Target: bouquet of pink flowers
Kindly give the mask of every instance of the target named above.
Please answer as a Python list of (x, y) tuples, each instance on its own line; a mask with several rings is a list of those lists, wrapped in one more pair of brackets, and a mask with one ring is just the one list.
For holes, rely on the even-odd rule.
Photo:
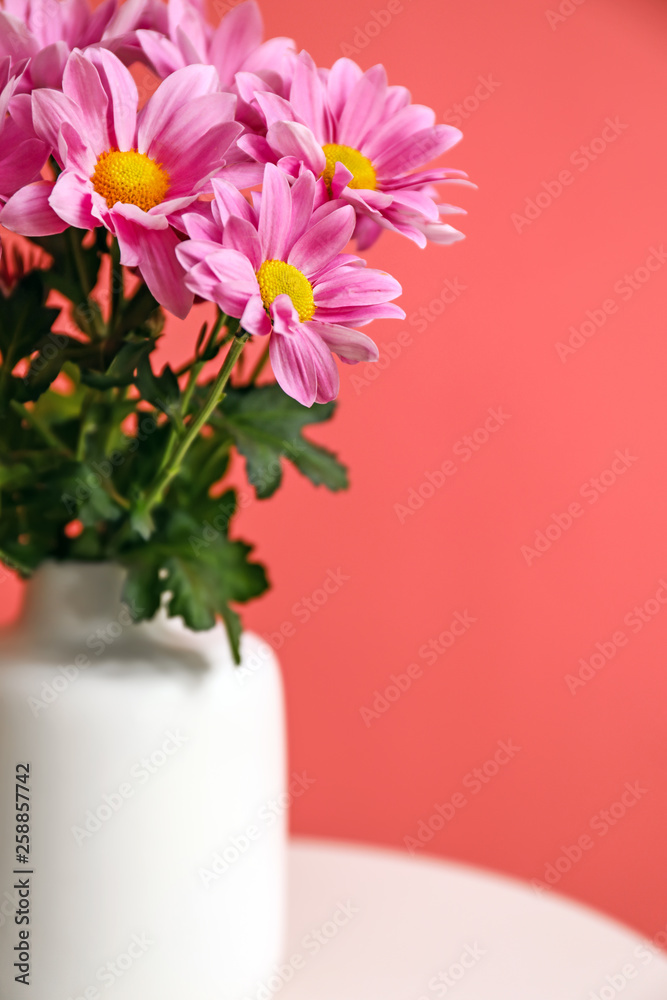
[[(199, 0), (106, 0), (92, 12), (82, 0), (0, 0), (0, 222), (6, 232), (0, 279), (0, 411), (4, 425), (0, 453), (0, 559), (27, 576), (45, 559), (114, 560), (127, 567), (126, 594), (147, 618), (163, 604), (195, 629), (207, 628), (222, 614), (237, 652), (241, 623), (231, 606), (260, 594), (267, 584), (262, 567), (248, 560), (250, 547), (228, 537), (236, 495), (219, 490), (235, 448), (243, 457), (258, 498), (270, 497), (281, 481), (281, 460), (288, 459), (314, 482), (336, 490), (346, 485), (345, 471), (333, 454), (302, 437), (303, 426), (330, 418), (340, 384), (335, 355), (346, 364), (377, 360), (377, 347), (361, 328), (377, 318), (403, 318), (398, 281), (345, 250), (352, 239), (361, 252), (389, 229), (419, 245), (452, 243), (463, 236), (445, 220), (463, 210), (438, 202), (438, 183), (467, 183), (461, 170), (425, 167), (462, 138), (457, 128), (436, 124), (433, 110), (413, 103), (406, 88), (389, 85), (382, 65), (364, 71), (347, 57), (322, 70), (287, 37), (263, 41), (262, 19), (254, 0), (234, 6), (215, 29), (207, 23)], [(156, 370), (152, 356), (164, 324), (163, 309), (183, 319), (201, 299), (217, 305), (216, 321), (203, 325), (190, 359), (181, 368)], [(249, 339), (266, 345), (250, 373), (243, 372), (242, 353)], [(256, 381), (269, 360), (276, 382)], [(57, 332), (63, 315), (69, 320), (66, 334)]]

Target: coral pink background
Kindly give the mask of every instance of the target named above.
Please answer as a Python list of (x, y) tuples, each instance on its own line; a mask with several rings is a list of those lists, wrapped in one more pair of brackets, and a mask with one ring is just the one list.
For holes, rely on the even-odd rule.
[[(291, 768), (316, 780), (293, 807), (293, 829), (459, 859), (546, 882), (653, 935), (667, 927), (667, 614), (665, 504), (667, 457), (667, 336), (664, 293), (667, 259), (651, 255), (665, 237), (665, 5), (647, 0), (565, 0), (560, 20), (557, 0), (400, 0), (340, 0), (324, 7), (307, 0), (262, 0), (269, 33), (292, 35), (324, 65), (350, 45), (364, 68), (382, 60), (391, 78), (453, 123), (462, 103), (464, 140), (445, 161), (468, 171), (480, 190), (452, 188), (448, 199), (468, 208), (463, 244), (424, 251), (388, 235), (370, 256), (402, 281), (408, 321), (375, 324), (383, 359), (377, 370), (344, 368), (339, 418), (316, 435), (350, 463), (353, 490), (332, 496), (287, 473), (285, 489), (270, 503), (251, 502), (237, 529), (270, 565), (275, 590), (247, 612), (247, 623), (265, 635), (281, 633), (291, 741)], [(174, 354), (182, 352), (193, 337), (200, 317), (171, 330)], [(492, 762), (501, 740), (521, 749)], [(582, 841), (581, 859), (568, 863), (563, 851)], [(402, 694), (392, 687), (392, 674), (412, 681)], [(573, 336), (578, 347), (559, 357), (558, 346)], [(491, 408), (506, 415), (483, 429)], [(449, 631), (456, 615), (475, 622)], [(450, 460), (449, 475), (426, 478)]]

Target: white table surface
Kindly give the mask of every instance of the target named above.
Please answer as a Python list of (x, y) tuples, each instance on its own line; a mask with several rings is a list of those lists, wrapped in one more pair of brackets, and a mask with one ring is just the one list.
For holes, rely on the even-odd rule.
[(538, 895), (529, 884), (463, 865), (408, 857), (389, 851), (324, 841), (296, 839), (290, 851), (290, 927), (286, 962), (273, 984), (282, 1000), (437, 1000), (442, 997), (460, 1000), (647, 1000), (667, 1000), (667, 958), (628, 928), (552, 892)]

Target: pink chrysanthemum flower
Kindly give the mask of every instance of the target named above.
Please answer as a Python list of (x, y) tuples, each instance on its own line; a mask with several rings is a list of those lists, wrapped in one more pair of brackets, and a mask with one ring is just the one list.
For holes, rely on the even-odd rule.
[(436, 204), (432, 184), (445, 181), (465, 183), (466, 173), (446, 168), (426, 170), (420, 168), (455, 145), (463, 135), (453, 126), (435, 124), (434, 110), (410, 103), (410, 93), (403, 87), (388, 87), (385, 70), (380, 64), (365, 72), (348, 58), (339, 59), (329, 71), (320, 71), (305, 51), (297, 59), (288, 100), (257, 89), (253, 95), (255, 105), (264, 114), (267, 136), (242, 136), (238, 145), (260, 162), (276, 162), (294, 177), (303, 163), (320, 179), (330, 197), (343, 200), (353, 207), (358, 217), (356, 235), (359, 247), (365, 249), (375, 241), (382, 228), (396, 230), (423, 247), (429, 239), (443, 245), (462, 239), (463, 235), (441, 219), (442, 215), (462, 212), (453, 206)]
[(0, 57), (9, 56), (12, 60), (13, 72), (23, 71), (19, 88), (25, 92), (40, 87), (59, 88), (67, 59), (74, 49), (83, 49), (90, 45), (102, 44), (121, 49), (126, 35), (129, 42), (132, 29), (142, 24), (143, 13), (147, 3), (155, 0), (128, 0), (119, 10), (117, 0), (105, 0), (93, 11), (85, 0), (0, 0)]
[[(236, 75), (241, 72), (253, 80), (252, 87), (285, 96), (288, 91), (296, 58), (295, 42), (289, 38), (279, 36), (263, 42), (264, 28), (261, 13), (255, 0), (247, 0), (228, 12), (215, 30), (207, 21), (202, 0), (168, 0), (168, 4), (159, 9), (154, 30), (141, 29), (133, 33), (143, 57), (161, 78), (165, 78), (177, 69), (188, 65), (201, 63), (215, 66), (220, 78), (221, 88), (237, 95), (236, 119), (250, 132), (264, 131), (263, 117), (257, 109), (243, 99), (236, 84)], [(221, 176), (242, 187), (252, 186), (261, 180), (263, 166), (236, 146), (231, 152)]]
[(270, 358), (276, 379), (285, 391), (306, 406), (331, 400), (338, 394), (339, 378), (332, 352), (348, 363), (378, 360), (378, 351), (371, 338), (353, 328), (379, 317), (405, 318), (404, 312), (390, 301), (401, 293), (400, 285), (389, 274), (366, 268), (362, 259), (342, 253), (353, 233), (355, 218), (352, 208), (333, 201), (313, 211), (316, 179), (305, 170), (291, 187), (285, 174), (271, 163), (265, 167), (263, 191), (252, 206), (232, 185), (215, 179), (211, 219), (195, 214), (184, 216), (184, 222), (193, 238), (177, 247), (177, 255), (188, 272), (187, 283), (194, 292), (217, 303), (228, 315), (238, 318), (246, 332), (261, 336), (270, 335)]
[(129, 72), (116, 56), (100, 48), (70, 56), (63, 77), (63, 91), (39, 90), (32, 93), (33, 122), (38, 135), (49, 145), (62, 170), (55, 182), (37, 182), (18, 191), (0, 213), (0, 220), (7, 228), (31, 237), (63, 231), (69, 225), (87, 230), (103, 225), (118, 238), (122, 264), (138, 267), (154, 297), (178, 317), (186, 316), (194, 298), (183, 283), (183, 273), (173, 252), (180, 239), (172, 227), (179, 213), (210, 189), (210, 179), (218, 171), (228, 148), (242, 129), (234, 120), (235, 97), (221, 93), (215, 68), (197, 65), (178, 70), (162, 83), (138, 115), (138, 90)]
[(296, 45), (291, 38), (278, 37), (263, 41), (264, 30), (262, 16), (255, 0), (247, 0), (228, 12), (215, 30), (207, 21), (202, 0), (168, 0), (165, 18), (161, 11), (155, 30), (140, 29), (136, 34), (136, 40), (158, 75), (164, 78), (179, 68), (196, 63), (211, 64), (217, 69), (223, 87), (232, 87), (237, 72), (243, 70), (264, 75), (281, 87), (281, 69), (288, 70), (293, 60)]
[(8, 198), (25, 185), (29, 184), (38, 179), (49, 154), (49, 148), (34, 134), (30, 112), (30, 99), (26, 96), (15, 95), (18, 81), (15, 77), (9, 78), (10, 68), (10, 59), (3, 59), (0, 63), (0, 206), (4, 205)]

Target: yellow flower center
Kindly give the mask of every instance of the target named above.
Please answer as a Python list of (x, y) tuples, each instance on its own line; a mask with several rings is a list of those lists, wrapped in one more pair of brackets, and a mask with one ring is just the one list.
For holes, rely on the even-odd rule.
[(109, 209), (117, 202), (132, 204), (146, 211), (162, 202), (170, 186), (170, 177), (163, 167), (148, 156), (135, 150), (125, 151), (110, 149), (100, 155), (91, 178), (95, 191), (105, 198)]
[(326, 166), (322, 175), (330, 191), (337, 162), (341, 162), (353, 175), (348, 184), (349, 188), (375, 190), (377, 185), (376, 173), (371, 161), (358, 150), (344, 145), (326, 144), (322, 148), (326, 158)]
[(278, 260), (268, 260), (263, 263), (257, 273), (257, 278), (264, 307), (268, 310), (276, 297), (282, 294), (288, 294), (297, 312), (301, 322), (306, 322), (311, 319), (315, 311), (315, 305), (312, 286), (304, 274), (291, 264)]

